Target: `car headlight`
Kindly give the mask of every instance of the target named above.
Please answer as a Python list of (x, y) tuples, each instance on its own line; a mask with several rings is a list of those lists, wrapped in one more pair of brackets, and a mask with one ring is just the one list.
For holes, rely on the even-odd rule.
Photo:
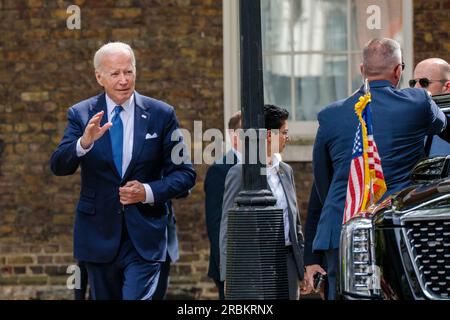
[(380, 284), (379, 269), (375, 263), (374, 236), (374, 231), (372, 221), (366, 218), (353, 218), (342, 227), (340, 243), (340, 277), (341, 293), (350, 295), (356, 298), (375, 298), (380, 296)]

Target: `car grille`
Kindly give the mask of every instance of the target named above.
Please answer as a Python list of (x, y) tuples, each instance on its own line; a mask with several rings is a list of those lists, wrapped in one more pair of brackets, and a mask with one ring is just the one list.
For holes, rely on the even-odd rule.
[(415, 265), (422, 288), (430, 299), (450, 299), (450, 220), (445, 220), (423, 221), (406, 221), (406, 235), (410, 244), (412, 260)]

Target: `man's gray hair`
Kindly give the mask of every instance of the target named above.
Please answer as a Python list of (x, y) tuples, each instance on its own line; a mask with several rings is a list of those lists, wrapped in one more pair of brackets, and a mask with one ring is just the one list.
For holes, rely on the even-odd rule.
[(363, 53), (363, 65), (365, 73), (365, 76), (376, 76), (384, 74), (387, 71), (389, 71), (396, 67), (401, 61), (401, 50), (400, 46), (398, 42), (392, 39), (386, 38), (378, 39), (380, 38), (376, 38), (371, 40), (364, 46)]
[(121, 42), (112, 42), (105, 44), (96, 51), (93, 61), (94, 67), (96, 71), (101, 69), (101, 63), (104, 56), (108, 54), (112, 54), (122, 52), (127, 52), (130, 54), (134, 71), (135, 73), (136, 69), (136, 61), (134, 53), (132, 49), (128, 44)]

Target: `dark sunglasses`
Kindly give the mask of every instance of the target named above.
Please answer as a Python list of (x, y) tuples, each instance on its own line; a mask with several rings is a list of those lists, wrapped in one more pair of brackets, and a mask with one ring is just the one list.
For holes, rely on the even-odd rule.
[(409, 85), (411, 88), (415, 87), (417, 81), (422, 88), (426, 88), (433, 82), (440, 82), (444, 85), (447, 80), (443, 79), (439, 80), (433, 80), (426, 78), (420, 78), (416, 79), (413, 79), (409, 80)]

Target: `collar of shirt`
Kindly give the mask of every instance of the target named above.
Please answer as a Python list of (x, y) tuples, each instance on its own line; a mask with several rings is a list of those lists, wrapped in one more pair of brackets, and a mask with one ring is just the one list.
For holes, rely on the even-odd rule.
[[(114, 108), (119, 104), (117, 104), (106, 94), (105, 94), (108, 116), (108, 121), (112, 121), (111, 120), (114, 114)], [(121, 114), (124, 113), (124, 115), (128, 115), (130, 112), (133, 105), (134, 99), (134, 93), (133, 93), (130, 98), (121, 105), (123, 108), (123, 112), (122, 110)]]
[(237, 158), (237, 163), (241, 163), (242, 161), (242, 154), (237, 150), (233, 148), (231, 148), (236, 156)]
[(275, 152), (271, 158), (272, 160), (272, 164), (267, 166), (267, 172), (270, 176), (270, 174), (275, 174), (279, 171), (279, 167), (280, 163), (282, 160), (281, 154)]
[(272, 157), (272, 165), (267, 167), (267, 181), (270, 188), (274, 196), (277, 200), (276, 205), (279, 208), (283, 210), (284, 231), (285, 235), (285, 244), (290, 245), (292, 244), (290, 240), (289, 231), (289, 213), (287, 201), (281, 181), (278, 175), (279, 168), (281, 160), (281, 154), (275, 153)]

